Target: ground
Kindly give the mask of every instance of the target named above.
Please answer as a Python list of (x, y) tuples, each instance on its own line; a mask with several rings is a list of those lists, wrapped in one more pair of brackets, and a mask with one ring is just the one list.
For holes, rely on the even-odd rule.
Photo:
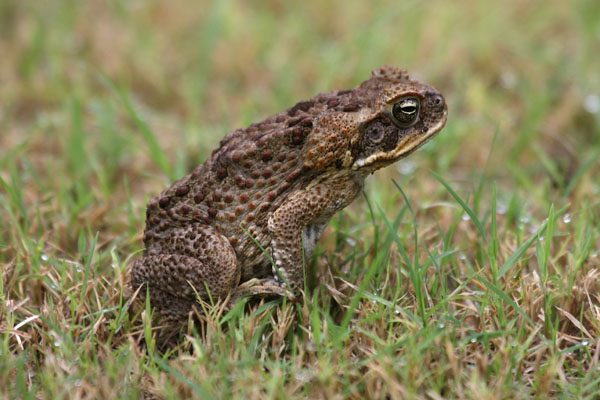
[[(76, 398), (203, 397), (290, 398), (597, 398), (600, 384), (600, 160), (600, 9), (594, 1), (418, 2), (249, 2), (119, 1), (29, 1), (0, 1), (0, 259), (2, 274), (0, 297), (0, 398)], [(368, 77), (370, 70), (385, 64), (402, 66), (442, 91), (449, 105), (448, 124), (441, 134), (409, 158), (370, 177), (363, 196), (333, 220), (310, 264), (305, 298), (295, 305), (283, 300), (243, 303), (229, 311), (217, 304), (198, 311), (199, 324), (185, 323), (171, 347), (165, 347), (150, 308), (135, 309), (124, 294), (129, 262), (140, 253), (146, 201), (204, 160), (228, 131), (262, 119), (316, 93), (353, 86)]]

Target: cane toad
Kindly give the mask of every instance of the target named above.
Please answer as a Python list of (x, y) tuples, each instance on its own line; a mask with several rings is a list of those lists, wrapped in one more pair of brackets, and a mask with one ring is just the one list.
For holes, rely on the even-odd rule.
[[(225, 137), (209, 159), (149, 202), (147, 207), (144, 237), (145, 255), (132, 264), (130, 285), (134, 290), (147, 283), (152, 304), (162, 314), (185, 315), (198, 298), (223, 298), (231, 292), (234, 299), (242, 295), (279, 296), (294, 296), (303, 286), (305, 260), (309, 258), (326, 226), (334, 214), (350, 204), (361, 192), (365, 178), (370, 174), (406, 156), (430, 139), (444, 127), (448, 113), (444, 98), (434, 87), (411, 79), (403, 69), (387, 66), (373, 71), (372, 76), (356, 88), (323, 93), (246, 128), (234, 130)], [(143, 286), (140, 295), (144, 298), (147, 288)]]

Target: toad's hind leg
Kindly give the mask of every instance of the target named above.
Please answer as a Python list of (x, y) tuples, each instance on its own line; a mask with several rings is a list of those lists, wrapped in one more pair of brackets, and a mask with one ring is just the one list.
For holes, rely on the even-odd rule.
[(147, 247), (145, 256), (134, 262), (131, 272), (131, 287), (135, 290), (141, 286), (140, 297), (145, 298), (146, 284), (150, 294), (151, 305), (163, 314), (187, 315), (198, 296), (203, 299), (209, 299), (208, 291), (213, 299), (223, 298), (239, 284), (241, 270), (234, 251), (225, 237), (210, 226), (198, 224), (182, 228), (178, 228), (159, 233), (147, 233), (145, 241)]

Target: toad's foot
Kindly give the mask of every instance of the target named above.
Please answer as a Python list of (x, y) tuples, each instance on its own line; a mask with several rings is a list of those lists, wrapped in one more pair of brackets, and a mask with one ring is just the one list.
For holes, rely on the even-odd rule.
[(230, 303), (234, 304), (242, 298), (250, 296), (269, 297), (285, 297), (292, 302), (296, 302), (297, 299), (293, 292), (292, 292), (285, 287), (281, 285), (272, 278), (260, 279), (254, 278), (240, 284), (231, 294)]

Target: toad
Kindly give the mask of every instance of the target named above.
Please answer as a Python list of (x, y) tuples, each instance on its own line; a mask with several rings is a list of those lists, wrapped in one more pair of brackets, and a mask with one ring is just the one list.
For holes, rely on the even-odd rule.
[(304, 267), (326, 226), (334, 214), (347, 206), (361, 193), (365, 177), (405, 157), (429, 140), (445, 126), (447, 115), (447, 107), (443, 96), (431, 86), (410, 78), (405, 70), (387, 66), (374, 71), (369, 79), (352, 89), (323, 93), (246, 128), (234, 130), (225, 137), (207, 160), (150, 201), (147, 206), (144, 238), (145, 254), (132, 264), (130, 285), (135, 290), (141, 286), (140, 295), (144, 299), (147, 286), (152, 306), (162, 314), (185, 316), (198, 299), (239, 298), (246, 295), (295, 297), (304, 286)]

